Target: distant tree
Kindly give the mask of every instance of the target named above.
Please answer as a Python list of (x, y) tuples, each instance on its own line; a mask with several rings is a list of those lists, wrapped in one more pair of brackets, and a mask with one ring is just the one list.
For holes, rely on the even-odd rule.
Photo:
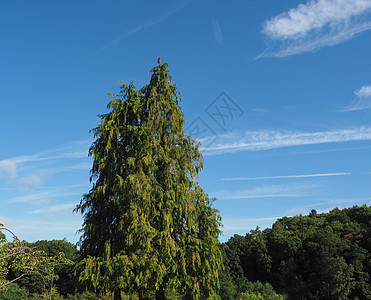
[(229, 271), (232, 282), (240, 293), (245, 293), (243, 297), (254, 297), (248, 289), (249, 281), (269, 282), (279, 292), (292, 299), (371, 299), (371, 251), (370, 247), (371, 237), (371, 207), (364, 205), (340, 210), (336, 208), (328, 213), (319, 214), (313, 210), (308, 216), (283, 217), (275, 222), (272, 227), (263, 231), (254, 230), (244, 236), (234, 235), (225, 245), (224, 252), (226, 256), (225, 263), (225, 270)]
[[(232, 300), (236, 299), (237, 291), (237, 289), (235, 277), (231, 269), (232, 263), (229, 259), (233, 256), (226, 252), (230, 251), (229, 247), (225, 244), (220, 245), (223, 256), (223, 262), (224, 268), (223, 272), (220, 273), (219, 277), (220, 283), (220, 287), (218, 291), (218, 295), (224, 300)], [(242, 268), (240, 274), (243, 274)]]
[(313, 299), (347, 299), (355, 285), (354, 270), (354, 266), (346, 262), (343, 255), (350, 249), (350, 243), (337, 235), (339, 234), (334, 233), (331, 227), (319, 228), (314, 235), (303, 241), (303, 245), (297, 256), (297, 263), (300, 267), (298, 272), (302, 281), (300, 285), (303, 288), (297, 292), (302, 294), (304, 299), (310, 298)]
[(256, 282), (247, 282), (246, 287), (246, 291), (240, 294), (238, 299), (245, 300), (283, 300), (283, 296), (276, 293), (272, 287), (269, 283), (262, 284), (262, 283), (258, 281)]
[(272, 260), (269, 254), (267, 247), (267, 242), (265, 238), (264, 233), (258, 228), (254, 229), (256, 230), (252, 230), (248, 233), (244, 237), (236, 235), (230, 239), (227, 243), (232, 251), (235, 251), (238, 256), (240, 266), (241, 266), (244, 271), (244, 275), (248, 280), (252, 282), (261, 281), (266, 282), (268, 279), (268, 275), (270, 271), (271, 265)]
[[(59, 253), (58, 256), (52, 257), (48, 257), (44, 252), (29, 246), (28, 243), (19, 240), (17, 236), (11, 231), (0, 224), (0, 293), (6, 291), (8, 286), (17, 281), (33, 274), (37, 274), (41, 276), (42, 280), (49, 280), (53, 276), (52, 267), (53, 265), (66, 264), (71, 264), (70, 260), (66, 259), (63, 253)], [(6, 231), (13, 236), (13, 242), (8, 242), (3, 231)]]
[(85, 195), (76, 209), (84, 215), (81, 243), (83, 261), (79, 264), (80, 279), (97, 292), (113, 291), (115, 299), (120, 299), (121, 291), (136, 292), (141, 300), (153, 295), (157, 299), (165, 299), (165, 291), (169, 289), (177, 290), (187, 299), (195, 299), (213, 294), (218, 285), (218, 271), (223, 263), (218, 241), (220, 218), (207, 194), (202, 190), (197, 181), (198, 172), (203, 168), (202, 156), (198, 149), (198, 143), (185, 135), (183, 130), (184, 118), (179, 105), (180, 95), (169, 73), (167, 63), (162, 64), (159, 57), (158, 65), (151, 70), (152, 75), (149, 84), (137, 91), (133, 84), (121, 86), (120, 95), (111, 95), (112, 100), (107, 107), (112, 111), (101, 116), (101, 123), (93, 130), (95, 138), (89, 153), (94, 159), (91, 173), (92, 189)]
[(8, 285), (6, 290), (1, 293), (0, 299), (5, 300), (25, 299), (29, 299), (29, 292), (26, 288), (18, 286), (16, 283), (12, 283)]
[[(76, 245), (74, 245), (65, 240), (53, 240), (49, 241), (45, 240), (40, 240), (33, 243), (24, 243), (29, 247), (36, 250), (41, 251), (48, 257), (54, 258), (63, 253), (66, 258), (71, 261), (75, 261), (77, 257), (78, 251)], [(77, 288), (77, 282), (74, 273), (74, 264), (59, 264), (54, 267), (54, 273), (58, 279), (54, 281), (54, 285), (62, 295), (73, 294)], [(36, 293), (41, 294), (49, 290), (50, 287), (49, 282), (46, 282), (41, 274), (34, 273), (21, 278), (16, 282), (19, 286), (27, 288), (30, 293)], [(11, 269), (7, 279), (13, 279), (20, 273)]]

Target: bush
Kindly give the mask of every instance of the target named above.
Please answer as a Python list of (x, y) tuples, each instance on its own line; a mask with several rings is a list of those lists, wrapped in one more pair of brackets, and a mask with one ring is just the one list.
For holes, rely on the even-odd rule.
[(259, 299), (266, 300), (283, 300), (283, 296), (276, 293), (273, 288), (269, 283), (262, 284), (262, 283), (258, 281), (254, 283), (252, 282), (246, 282), (244, 286), (244, 292), (243, 292), (239, 295), (238, 299), (245, 300), (261, 300)]
[(12, 300), (16, 299), (23, 300), (29, 299), (29, 293), (27, 289), (19, 286), (17, 284), (13, 283), (14, 284), (9, 284), (7, 290), (1, 293), (0, 295), (0, 299), (3, 300)]

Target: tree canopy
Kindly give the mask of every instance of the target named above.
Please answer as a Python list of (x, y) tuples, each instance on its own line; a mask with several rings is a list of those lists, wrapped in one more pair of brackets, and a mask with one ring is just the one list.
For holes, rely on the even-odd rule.
[(371, 282), (370, 278), (371, 270), (371, 208), (364, 205), (341, 210), (336, 208), (328, 213), (319, 214), (314, 210), (307, 216), (284, 217), (276, 221), (271, 228), (265, 229), (264, 231), (254, 230), (244, 236), (234, 235), (226, 244), (226, 266), (230, 271), (230, 276), (241, 292), (245, 289), (246, 281), (256, 281), (267, 282), (273, 285), (274, 289), (292, 299), (369, 299), (371, 295)]
[[(43, 251), (31, 246), (26, 242), (20, 240), (12, 231), (0, 224), (0, 293), (3, 293), (13, 282), (17, 282), (34, 275), (40, 278), (41, 285), (43, 285), (51, 279), (53, 275), (53, 265), (68, 265), (73, 262), (67, 259), (62, 251), (54, 254), (53, 256), (49, 256)], [(13, 241), (9, 243), (3, 231), (6, 231), (12, 235)]]
[(82, 199), (76, 210), (84, 215), (81, 243), (82, 257), (80, 279), (96, 291), (115, 291), (115, 299), (120, 299), (120, 291), (138, 293), (139, 299), (145, 299), (154, 294), (157, 299), (165, 299), (165, 289), (176, 290), (188, 299), (197, 299), (213, 294), (218, 285), (218, 271), (223, 263), (218, 241), (220, 218), (218, 213), (212, 206), (212, 202), (199, 185), (196, 177), (203, 166), (202, 156), (199, 151), (199, 144), (189, 136), (185, 136), (183, 129), (184, 119), (180, 106), (181, 97), (168, 71), (168, 65), (159, 58), (158, 65), (151, 70), (151, 78), (149, 84), (136, 91), (134, 84), (123, 84), (118, 95), (110, 94), (112, 99), (108, 105), (110, 112), (101, 116), (101, 122), (93, 131), (95, 140), (88, 152), (93, 159), (91, 174), (92, 188)]

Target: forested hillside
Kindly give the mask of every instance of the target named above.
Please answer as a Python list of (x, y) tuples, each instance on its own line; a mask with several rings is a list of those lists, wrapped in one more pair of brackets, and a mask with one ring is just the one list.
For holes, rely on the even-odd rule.
[[(271, 228), (252, 230), (244, 236), (235, 235), (226, 242), (220, 244), (224, 260), (224, 270), (220, 274), (220, 289), (212, 299), (266, 299), (270, 300), (289, 299), (371, 299), (370, 281), (371, 265), (371, 207), (364, 205), (341, 210), (336, 208), (328, 213), (318, 213), (314, 210), (307, 216), (284, 217), (276, 221)], [(99, 294), (85, 290), (79, 283), (74, 264), (62, 264), (54, 267), (53, 299), (112, 299), (113, 293)], [(50, 299), (51, 278), (32, 272), (9, 285), (1, 292), (0, 299)], [(79, 252), (75, 246), (64, 240), (54, 240), (23, 244), (31, 249), (42, 251), (48, 257), (58, 257), (60, 252), (75, 263), (79, 262)], [(4, 260), (2, 276), (4, 281), (9, 281), (18, 277), (23, 270), (15, 268), (11, 260)], [(167, 289), (166, 299), (184, 299), (183, 295)], [(123, 299), (136, 299), (135, 295), (122, 295)]]
[(258, 228), (249, 232), (244, 236), (234, 235), (223, 246), (225, 257), (224, 262), (226, 266), (224, 281), (229, 288), (229, 299), (234, 299), (236, 293), (245, 290), (249, 285), (248, 281), (269, 282), (277, 292), (287, 295), (289, 299), (371, 299), (371, 291), (370, 275), (371, 267), (371, 208), (365, 205), (360, 207), (356, 206), (341, 210), (336, 208), (328, 213), (319, 214), (314, 210), (307, 216), (285, 217), (276, 221), (272, 227), (262, 231)]

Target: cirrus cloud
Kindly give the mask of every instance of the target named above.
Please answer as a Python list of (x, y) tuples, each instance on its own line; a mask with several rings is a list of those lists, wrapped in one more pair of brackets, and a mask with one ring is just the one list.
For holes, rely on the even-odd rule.
[(265, 21), (262, 32), (273, 43), (271, 47), (257, 57), (281, 57), (315, 51), (322, 47), (333, 46), (346, 41), (352, 38), (357, 34), (371, 29), (371, 1), (367, 0), (313, 0), (299, 6)]
[(362, 86), (362, 87), (354, 92), (357, 96), (362, 98), (371, 97), (371, 86)]
[(8, 177), (14, 179), (16, 176), (16, 163), (12, 160), (1, 160), (0, 163), (0, 177)]
[(218, 136), (218, 140), (211, 145), (205, 148), (199, 148), (203, 151), (206, 151), (204, 155), (212, 155), (238, 152), (243, 151), (259, 151), (289, 147), (311, 145), (330, 143), (361, 141), (367, 141), (371, 140), (371, 127), (362, 126), (357, 128), (342, 129), (325, 131), (309, 132), (292, 131), (286, 130), (282, 131), (274, 130), (244, 131), (246, 132), (237, 131)]
[(357, 97), (358, 98), (354, 99), (350, 105), (340, 110), (340, 112), (357, 111), (371, 108), (371, 86), (369, 85), (370, 86), (364, 85), (366, 86), (363, 86), (359, 89), (353, 92)]

